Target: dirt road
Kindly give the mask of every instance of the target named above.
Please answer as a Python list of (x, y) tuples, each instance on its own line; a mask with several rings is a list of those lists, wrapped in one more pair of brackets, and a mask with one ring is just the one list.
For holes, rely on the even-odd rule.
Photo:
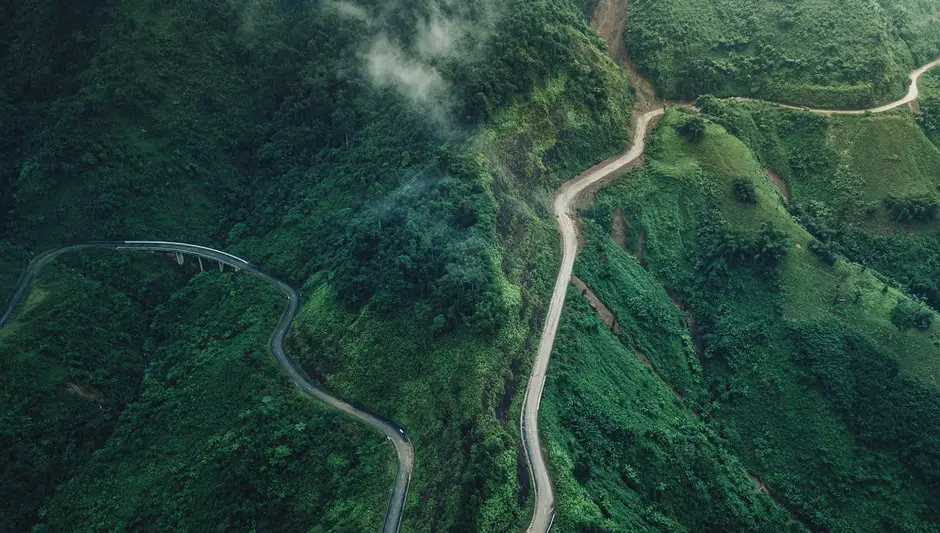
[(608, 163), (579, 176), (563, 184), (555, 194), (554, 210), (562, 237), (562, 262), (544, 324), (537, 355), (527, 386), (522, 408), (521, 419), (522, 437), (531, 474), (535, 497), (533, 517), (528, 528), (529, 532), (548, 532), (554, 519), (554, 495), (550, 478), (540, 444), (538, 429), (538, 413), (549, 360), (568, 288), (578, 247), (578, 238), (573, 211), (575, 201), (587, 188), (615, 174), (640, 157), (644, 152), (646, 135), (650, 122), (655, 118), (663, 115), (664, 111), (660, 109), (643, 114), (637, 122), (633, 135), (634, 143), (627, 152)]
[[(573, 211), (579, 196), (592, 186), (596, 186), (642, 156), (645, 149), (645, 139), (651, 120), (664, 114), (664, 108), (643, 113), (634, 123), (633, 144), (627, 152), (606, 164), (600, 165), (565, 183), (556, 191), (553, 206), (562, 239), (562, 262), (547, 313), (537, 354), (527, 386), (522, 406), (520, 427), (535, 496), (533, 515), (527, 531), (531, 533), (548, 533), (554, 520), (555, 498), (551, 481), (542, 451), (538, 431), (538, 413), (549, 361), (578, 250), (578, 236)], [(909, 77), (911, 85), (908, 94), (898, 101), (867, 110), (836, 110), (814, 109), (778, 104), (782, 107), (803, 110), (826, 115), (862, 115), (867, 112), (880, 113), (892, 110), (914, 101), (919, 95), (917, 81), (924, 73), (940, 64), (939, 58), (910, 73)], [(601, 0), (592, 24), (606, 21), (602, 28), (609, 43), (611, 38), (621, 40), (623, 22), (627, 17), (617, 18), (615, 10), (626, 7), (628, 0)], [(612, 54), (619, 54), (615, 45), (611, 45)], [(749, 100), (744, 98), (731, 98), (738, 100)]]
[[(829, 116), (838, 115), (863, 115), (867, 113), (875, 114), (890, 111), (911, 103), (918, 99), (919, 95), (918, 80), (924, 73), (940, 65), (940, 57), (914, 71), (909, 75), (910, 88), (906, 96), (899, 100), (874, 108), (862, 110), (847, 110), (819, 109), (773, 103), (780, 107), (797, 110), (802, 110)], [(754, 99), (739, 97), (732, 97), (727, 100), (749, 101), (754, 102), (762, 101)]]

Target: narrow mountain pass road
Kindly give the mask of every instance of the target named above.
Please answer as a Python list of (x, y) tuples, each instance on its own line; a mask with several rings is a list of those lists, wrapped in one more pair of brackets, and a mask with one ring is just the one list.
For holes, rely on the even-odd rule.
[(610, 162), (566, 182), (555, 193), (554, 210), (562, 238), (562, 262), (545, 320), (537, 354), (527, 386), (522, 407), (520, 424), (525, 451), (530, 470), (535, 497), (533, 516), (528, 528), (529, 532), (546, 532), (550, 530), (554, 517), (555, 498), (547, 466), (543, 455), (538, 432), (538, 413), (549, 361), (572, 273), (578, 246), (578, 237), (574, 217), (574, 203), (587, 188), (611, 176), (639, 158), (644, 152), (647, 131), (652, 120), (663, 115), (665, 110), (660, 109), (641, 115), (633, 133), (633, 144), (628, 151)]
[(0, 328), (8, 322), (26, 291), (28, 285), (45, 265), (64, 253), (93, 249), (104, 249), (134, 251), (169, 252), (183, 253), (213, 260), (249, 274), (275, 286), (287, 296), (288, 304), (270, 341), (270, 349), (282, 370), (289, 376), (292, 382), (306, 394), (365, 423), (384, 434), (394, 445), (397, 457), (397, 469), (395, 482), (391, 492), (381, 533), (396, 533), (399, 529), (413, 469), (413, 447), (403, 430), (398, 424), (357, 408), (331, 394), (308, 380), (288, 356), (284, 348), (284, 340), (299, 310), (301, 296), (292, 286), (271, 276), (243, 259), (219, 250), (190, 244), (158, 241), (116, 241), (112, 242), (93, 242), (69, 246), (45, 252), (35, 257), (28, 266), (0, 322)]
[[(637, 122), (633, 134), (633, 144), (627, 152), (607, 163), (592, 169), (562, 185), (555, 194), (553, 207), (561, 235), (562, 262), (545, 320), (536, 358), (530, 375), (522, 405), (520, 425), (524, 449), (530, 472), (535, 499), (532, 517), (527, 529), (528, 533), (548, 533), (554, 520), (555, 498), (551, 480), (542, 450), (538, 430), (538, 414), (548, 366), (578, 248), (578, 238), (574, 210), (578, 198), (590, 187), (607, 179), (643, 155), (647, 134), (651, 121), (665, 113), (665, 108), (644, 113)], [(940, 64), (940, 57), (914, 71), (909, 75), (910, 85), (908, 94), (898, 101), (867, 110), (835, 110), (815, 109), (772, 103), (781, 107), (827, 115), (862, 115), (866, 113), (881, 113), (896, 109), (919, 98), (917, 82), (924, 73)], [(729, 100), (760, 101), (744, 98), (729, 98)]]
[[(907, 95), (896, 101), (877, 107), (869, 109), (859, 110), (819, 109), (770, 102), (779, 107), (790, 109), (807, 111), (813, 113), (830, 116), (837, 115), (863, 115), (867, 113), (877, 114), (882, 113), (896, 109), (913, 102), (919, 98), (918, 80), (926, 72), (940, 65), (940, 57), (911, 72), (909, 76), (909, 89)], [(739, 97), (732, 97), (727, 100), (758, 102), (763, 101), (755, 99)]]

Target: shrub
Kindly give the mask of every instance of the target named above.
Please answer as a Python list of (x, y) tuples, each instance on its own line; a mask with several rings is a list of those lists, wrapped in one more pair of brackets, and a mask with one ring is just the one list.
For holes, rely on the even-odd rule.
[(823, 262), (831, 266), (835, 264), (836, 260), (835, 254), (831, 251), (829, 247), (819, 241), (814, 239), (809, 242), (808, 247), (809, 251), (815, 255), (819, 259)]
[(932, 324), (934, 318), (933, 313), (928, 307), (921, 303), (905, 299), (898, 302), (891, 313), (891, 321), (898, 329), (904, 331), (912, 328), (916, 328), (920, 330), (928, 330)]
[(677, 130), (680, 135), (691, 142), (698, 143), (704, 138), (706, 127), (705, 120), (698, 116), (692, 116), (685, 121)]
[(910, 196), (901, 197), (891, 196), (884, 199), (884, 205), (893, 218), (897, 221), (902, 223), (919, 222), (929, 222), (935, 219), (940, 208), (935, 197), (924, 195)]
[(732, 192), (736, 200), (741, 203), (753, 205), (757, 203), (757, 197), (754, 185), (748, 179), (736, 179), (732, 185)]

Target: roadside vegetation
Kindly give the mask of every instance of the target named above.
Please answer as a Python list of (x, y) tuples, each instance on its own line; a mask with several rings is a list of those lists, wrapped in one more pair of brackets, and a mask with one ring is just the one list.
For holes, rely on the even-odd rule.
[(827, 118), (762, 104), (720, 102), (706, 96), (702, 110), (750, 146), (761, 165), (785, 182), (791, 196), (789, 209), (800, 222), (829, 252), (841, 254), (853, 261), (877, 271), (887, 285), (895, 286), (940, 311), (940, 221), (936, 217), (940, 196), (940, 152), (906, 114), (901, 112), (883, 116)]
[[(149, 3), (135, 0), (55, 6), (29, 0), (0, 4), (0, 75), (10, 82), (0, 90), (0, 267), (0, 291), (11, 291), (31, 253), (78, 240), (152, 238), (212, 245), (237, 254), (304, 289), (305, 308), (289, 341), (310, 373), (349, 400), (402, 423), (415, 443), (416, 469), (402, 530), (497, 531), (521, 527), (528, 512), (528, 479), (518, 445), (518, 404), (557, 267), (555, 226), (549, 215), (552, 189), (581, 170), (620, 151), (627, 143), (632, 96), (622, 73), (607, 58), (602, 41), (587, 27), (580, 1), (436, 3), (325, 2), (304, 0)], [(139, 515), (174, 529), (181, 476), (197, 476), (181, 497), (215, 501), (207, 486), (213, 478), (225, 495), (255, 481), (225, 477), (227, 460), (271, 471), (257, 455), (211, 456), (212, 470), (191, 462), (188, 448), (159, 448), (148, 473), (127, 470), (142, 445), (129, 450), (108, 441), (87, 470), (56, 482), (75, 501), (57, 500), (48, 509), (118, 529)], [(303, 422), (341, 450), (303, 440), (287, 445), (301, 460), (278, 480), (278, 494), (299, 494), (278, 511), (297, 523), (319, 524), (303, 505), (331, 517), (345, 509), (354, 530), (372, 529), (373, 504), (386, 501), (389, 478), (381, 467), (393, 454), (333, 418)], [(105, 283), (154, 309), (187, 283), (185, 275), (170, 292), (134, 286), (132, 272), (117, 273), (111, 256), (88, 270)], [(202, 341), (196, 331), (216, 326), (177, 306), (166, 306), (159, 327), (182, 335), (162, 337), (154, 348)], [(219, 412), (220, 421), (267, 443), (283, 437), (279, 424), (233, 418)], [(380, 472), (314, 486), (311, 480), (333, 477), (351, 452)], [(219, 361), (240, 361), (250, 341), (263, 360), (265, 339), (260, 335), (218, 345)], [(272, 382), (244, 392), (269, 396), (295, 417), (299, 405)], [(245, 504), (239, 524), (269, 524), (266, 506)], [(116, 475), (131, 475), (133, 492), (114, 505), (104, 503), (117, 492)], [(220, 378), (203, 365), (192, 369), (194, 384)], [(198, 300), (199, 282), (179, 297)], [(346, 523), (320, 520), (326, 531)], [(201, 416), (187, 406), (178, 417)], [(208, 524), (209, 512), (188, 524)], [(249, 400), (237, 394), (231, 408)]]
[[(700, 415), (705, 431), (715, 433), (714, 456), (727, 452), (762, 482), (779, 506), (812, 530), (929, 530), (937, 521), (940, 396), (937, 389), (940, 331), (931, 319), (937, 315), (885, 281), (877, 270), (854, 263), (839, 255), (829, 262), (808, 247), (813, 238), (790, 212), (749, 147), (710, 119), (702, 139), (694, 143), (680, 134), (693, 115), (671, 110), (651, 138), (645, 166), (603, 190), (582, 214), (589, 220), (585, 256), (602, 251), (598, 258), (580, 258), (575, 270), (620, 319), (623, 329), (617, 337), (604, 328), (575, 300), (566, 312), (565, 343), (555, 351), (562, 370), (547, 399), (556, 414), (549, 423), (558, 436), (552, 463), (565, 487), (575, 487), (589, 504), (566, 511), (568, 521), (590, 520), (609, 530), (635, 527), (635, 517), (602, 512), (611, 497), (648, 498), (651, 483), (574, 483), (586, 471), (599, 481), (644, 468), (628, 456), (586, 453), (580, 446), (594, 439), (578, 417), (564, 414), (584, 402), (614, 403), (603, 399), (609, 387), (571, 389), (591, 367), (607, 367), (597, 376), (616, 376), (607, 359), (628, 357), (635, 346), (659, 373), (644, 372), (662, 399), (655, 410), (684, 408)], [(646, 504), (692, 531), (703, 527), (688, 516), (702, 507), (677, 508), (665, 500)], [(621, 250), (608, 233), (621, 212), (626, 230), (625, 247), (633, 256), (642, 240), (642, 265)], [(774, 507), (754, 499), (724, 517), (775, 516)], [(742, 179), (753, 185), (756, 202), (741, 203), (734, 192)], [(594, 415), (600, 427), (617, 427), (621, 418), (612, 411)], [(634, 433), (639, 446), (663, 445), (650, 430)], [(666, 466), (651, 476), (667, 490), (673, 469)], [(790, 118), (792, 132), (817, 118), (800, 113)], [(687, 314), (685, 323), (668, 313), (670, 298)], [(665, 392), (667, 382), (686, 397), (680, 404)], [(644, 402), (629, 410), (642, 412), (652, 392), (647, 391)], [(577, 381), (565, 368), (577, 361)], [(737, 495), (730, 480), (722, 496)], [(589, 352), (587, 348), (602, 342), (610, 347)], [(635, 353), (632, 365), (642, 369), (642, 361)], [(695, 381), (676, 370), (688, 368)], [(691, 362), (680, 347), (695, 353)]]
[[(307, 530), (313, 523), (327, 531), (376, 530), (382, 522), (395, 466), (384, 439), (338, 413), (330, 412), (292, 387), (265, 348), (284, 302), (272, 289), (253, 279), (216, 272), (201, 274), (150, 310), (117, 290), (56, 263), (42, 273), (15, 322), (0, 331), (4, 386), (3, 425), (4, 529), (14, 531), (141, 531), (290, 528)], [(169, 262), (154, 260), (134, 265), (141, 270), (170, 270)]]
[(650, 78), (659, 93), (668, 98), (690, 100), (708, 92), (721, 96), (750, 96), (773, 101), (822, 108), (863, 108), (892, 100), (906, 93), (908, 72), (940, 55), (940, 22), (935, 5), (917, 0), (850, 0), (842, 1), (812, 0), (755, 2), (748, 0), (635, 0), (630, 3), (625, 40), (632, 61)]

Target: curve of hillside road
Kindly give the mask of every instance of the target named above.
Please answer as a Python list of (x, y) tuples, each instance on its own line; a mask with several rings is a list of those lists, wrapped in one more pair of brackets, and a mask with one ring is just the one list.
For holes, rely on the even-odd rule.
[(281, 368), (295, 385), (308, 395), (363, 422), (384, 434), (394, 445), (397, 456), (397, 469), (395, 483), (391, 492), (381, 533), (398, 533), (413, 469), (413, 447), (401, 427), (396, 423), (359, 409), (336, 397), (308, 380), (287, 355), (284, 348), (284, 340), (299, 310), (300, 295), (292, 286), (271, 276), (259, 268), (240, 258), (222, 251), (192, 244), (157, 241), (118, 241), (114, 242), (96, 242), (73, 245), (45, 252), (35, 257), (28, 266), (0, 322), (0, 328), (9, 320), (26, 291), (28, 285), (44, 266), (62, 254), (89, 249), (101, 249), (181, 253), (203, 257), (245, 272), (275, 286), (287, 296), (288, 302), (270, 342), (270, 349)]
[[(533, 365), (523, 401), (520, 424), (524, 448), (535, 495), (535, 501), (532, 518), (527, 529), (527, 533), (547, 533), (551, 528), (554, 518), (555, 500), (552, 484), (542, 451), (538, 431), (538, 413), (549, 361), (572, 273), (578, 246), (577, 228), (572, 210), (578, 197), (589, 187), (608, 178), (643, 155), (645, 148), (645, 138), (651, 120), (664, 114), (665, 108), (644, 113), (637, 123), (633, 136), (634, 142), (628, 151), (610, 162), (587, 172), (565, 183), (556, 191), (553, 205), (562, 239), (562, 262), (545, 320), (536, 359)], [(924, 73), (940, 64), (940, 57), (915, 70), (909, 75), (910, 87), (907, 95), (900, 100), (874, 108), (863, 110), (835, 110), (817, 109), (773, 103), (781, 107), (828, 115), (862, 115), (866, 113), (881, 113), (895, 109), (912, 102), (919, 97), (918, 80)], [(751, 101), (760, 101), (753, 99), (733, 97), (728, 100)]]
[(643, 114), (639, 119), (633, 133), (634, 143), (628, 151), (608, 163), (587, 172), (565, 183), (556, 191), (553, 205), (562, 238), (562, 261), (544, 324), (536, 359), (527, 386), (522, 407), (520, 424), (523, 442), (532, 480), (535, 497), (533, 516), (527, 530), (532, 533), (549, 532), (554, 518), (554, 495), (549, 474), (542, 451), (538, 431), (538, 413), (549, 361), (572, 273), (578, 246), (578, 239), (573, 210), (575, 201), (589, 187), (611, 176), (639, 158), (645, 150), (646, 134), (651, 120), (664, 114), (664, 110), (660, 109)]
[[(866, 113), (882, 113), (893, 110), (908, 104), (918, 99), (919, 95), (918, 80), (924, 73), (940, 65), (940, 57), (911, 72), (909, 76), (909, 90), (906, 96), (899, 100), (874, 108), (859, 110), (850, 110), (818, 109), (784, 104), (774, 103), (777, 106), (790, 109), (807, 111), (818, 114), (830, 115), (862, 115)], [(733, 97), (728, 100), (749, 101), (757, 102), (761, 100), (739, 97)]]

